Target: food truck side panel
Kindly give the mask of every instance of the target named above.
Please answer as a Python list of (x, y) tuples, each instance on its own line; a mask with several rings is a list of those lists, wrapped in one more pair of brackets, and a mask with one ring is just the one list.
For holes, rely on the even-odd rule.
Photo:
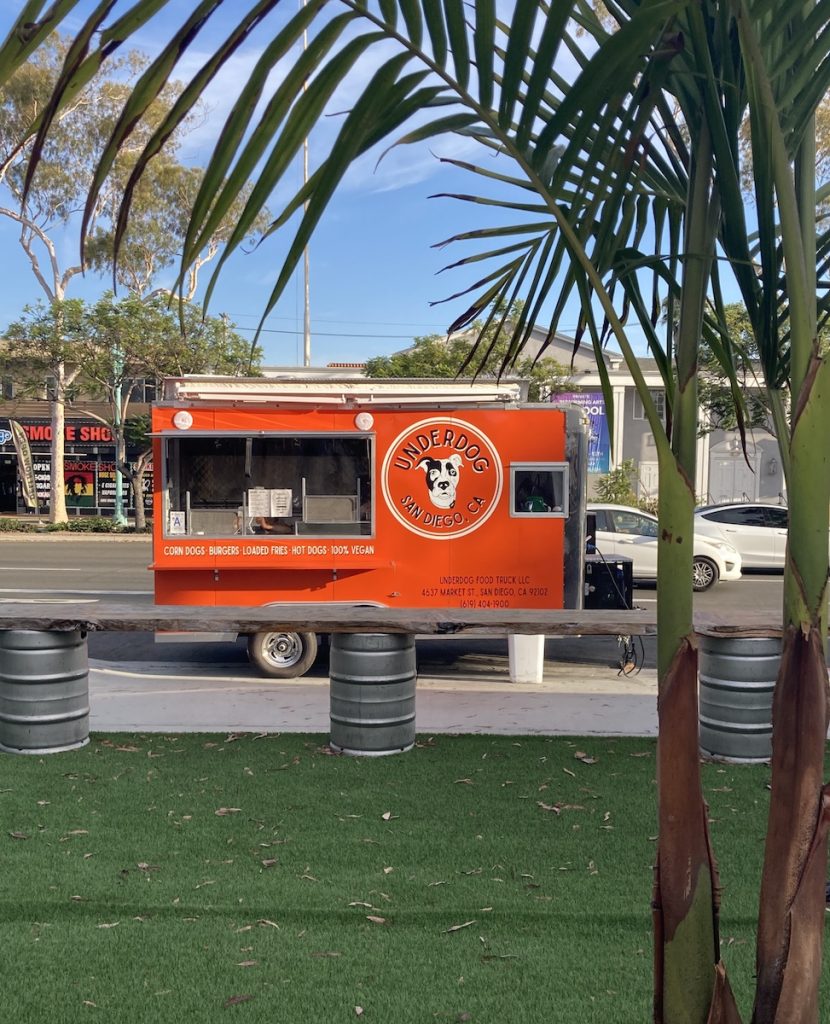
[[(154, 409), (156, 514), (154, 524), (156, 599), (159, 603), (257, 605), (285, 601), (333, 601), (407, 607), (563, 607), (567, 489), (541, 495), (519, 494), (520, 487), (566, 479), (566, 413), (549, 407), (430, 409), (364, 408), (372, 417), (371, 429), (361, 431), (356, 424), (361, 408), (205, 407), (194, 403), (186, 407), (186, 429), (174, 427), (173, 418), (182, 407), (161, 406)], [(280, 501), (290, 499), (293, 506), (278, 522), (289, 532), (271, 536), (234, 533), (230, 524), (246, 501), (252, 501), (250, 483), (261, 478)], [(315, 494), (314, 480), (333, 480), (339, 458), (348, 478), (344, 493)], [(292, 446), (311, 453), (302, 465), (310, 468), (300, 485), (295, 469), (281, 480), (281, 466), (290, 470)], [(160, 434), (173, 441), (163, 453)], [(339, 507), (340, 522), (326, 520)]]

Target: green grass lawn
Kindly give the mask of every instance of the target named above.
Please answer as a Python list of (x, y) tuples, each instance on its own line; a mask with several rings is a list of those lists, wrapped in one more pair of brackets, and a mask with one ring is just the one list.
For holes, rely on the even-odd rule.
[[(649, 740), (491, 737), (423, 737), (409, 754), (373, 759), (330, 756), (324, 736), (95, 735), (84, 750), (45, 757), (2, 757), (2, 996), (9, 1020), (54, 1024), (79, 1021), (168, 1022), (231, 1020), (282, 1022), (477, 1022), (535, 1024), (631, 1024), (650, 1020), (652, 953), (649, 907), (655, 832), (655, 745)], [(767, 767), (706, 765), (703, 778), (723, 887), (722, 952), (746, 1020), (752, 998), (755, 922), (768, 792)]]

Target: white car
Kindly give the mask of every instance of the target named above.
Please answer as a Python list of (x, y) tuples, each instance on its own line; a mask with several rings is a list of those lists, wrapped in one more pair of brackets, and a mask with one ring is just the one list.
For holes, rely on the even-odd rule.
[[(633, 578), (644, 580), (657, 579), (658, 521), (656, 517), (638, 509), (620, 505), (590, 503), (586, 510), (596, 516), (596, 545), (598, 553), (607, 558), (625, 556), (633, 560)], [(694, 535), (693, 558), (693, 590), (703, 591), (719, 580), (734, 581), (741, 578), (741, 556), (735, 547), (723, 540), (696, 533)]]
[(695, 530), (733, 545), (741, 554), (743, 567), (749, 569), (784, 569), (788, 527), (788, 510), (786, 506), (760, 503), (724, 503), (697, 509)]

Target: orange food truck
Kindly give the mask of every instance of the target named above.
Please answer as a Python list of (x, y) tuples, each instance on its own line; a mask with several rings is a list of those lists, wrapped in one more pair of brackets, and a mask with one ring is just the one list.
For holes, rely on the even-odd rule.
[[(157, 604), (249, 606), (305, 602), (416, 608), (579, 608), (582, 601), (585, 540), (585, 469), (587, 442), (580, 410), (522, 402), (523, 385), (513, 382), (485, 383), (188, 376), (166, 380), (153, 411), (154, 461), (154, 594)], [(260, 632), (247, 638), (249, 657), (264, 675), (285, 678), (299, 676), (311, 666), (318, 648), (315, 633)]]

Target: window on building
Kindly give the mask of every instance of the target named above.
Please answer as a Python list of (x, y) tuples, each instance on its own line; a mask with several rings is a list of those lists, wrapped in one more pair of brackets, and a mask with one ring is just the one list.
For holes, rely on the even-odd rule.
[[(654, 403), (659, 417), (662, 423), (666, 423), (665, 406), (665, 392), (662, 390), (650, 390), (649, 393)], [(634, 397), (633, 419), (641, 421), (646, 419), (644, 407), (639, 394), (635, 392)]]
[(157, 381), (150, 378), (141, 378), (126, 382), (124, 390), (129, 389), (131, 401), (142, 404), (149, 404), (155, 401), (157, 397)]
[(224, 536), (236, 533), (274, 535), (292, 534), (332, 537), (370, 534), (374, 533), (371, 438), (316, 435), (304, 436), (234, 436), (222, 435), (176, 437), (165, 440), (165, 524), (168, 534)]
[(511, 478), (510, 515), (518, 517), (552, 517), (563, 518), (568, 515), (568, 466), (564, 464), (527, 463), (510, 465)]

